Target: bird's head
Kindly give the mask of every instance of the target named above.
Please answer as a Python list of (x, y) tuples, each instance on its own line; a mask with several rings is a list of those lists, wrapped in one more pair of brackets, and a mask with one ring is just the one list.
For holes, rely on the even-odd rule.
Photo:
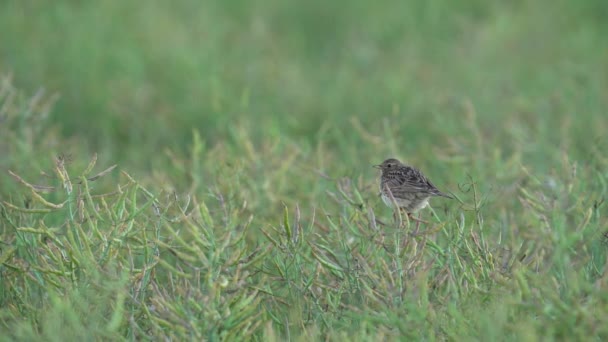
[(393, 158), (389, 158), (384, 161), (380, 164), (378, 165), (374, 165), (375, 168), (385, 171), (386, 170), (390, 170), (399, 168), (403, 164), (398, 160)]

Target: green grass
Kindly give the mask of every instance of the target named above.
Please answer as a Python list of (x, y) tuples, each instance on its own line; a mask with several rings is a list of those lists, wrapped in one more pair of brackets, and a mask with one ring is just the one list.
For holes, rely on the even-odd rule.
[[(5, 1), (0, 4), (0, 256), (0, 340), (258, 340), (262, 341), (489, 340), (605, 340), (608, 336), (606, 205), (607, 188), (608, 28), (604, 1), (349, 1), (290, 3), (276, 0), (181, 2), (111, 0), (97, 3)], [(394, 156), (422, 169), (441, 190), (453, 192), (457, 200), (436, 199), (422, 215), (430, 224), (396, 223), (377, 195), (376, 172), (370, 166)]]

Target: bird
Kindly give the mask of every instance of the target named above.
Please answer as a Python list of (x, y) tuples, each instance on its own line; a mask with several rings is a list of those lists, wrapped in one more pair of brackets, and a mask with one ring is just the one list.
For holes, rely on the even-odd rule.
[(374, 165), (374, 167), (381, 170), (380, 187), (380, 195), (384, 203), (392, 209), (395, 203), (399, 209), (407, 212), (409, 218), (413, 219), (412, 214), (416, 213), (427, 206), (430, 198), (437, 196), (453, 199), (452, 196), (441, 191), (434, 185), (416, 168), (406, 165), (394, 158), (385, 159), (380, 165)]

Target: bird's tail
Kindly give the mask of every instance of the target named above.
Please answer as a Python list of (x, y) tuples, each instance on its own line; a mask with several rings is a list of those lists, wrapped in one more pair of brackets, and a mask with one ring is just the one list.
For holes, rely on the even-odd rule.
[(451, 199), (455, 198), (452, 195), (444, 193), (438, 190), (435, 193), (435, 195), (448, 198)]

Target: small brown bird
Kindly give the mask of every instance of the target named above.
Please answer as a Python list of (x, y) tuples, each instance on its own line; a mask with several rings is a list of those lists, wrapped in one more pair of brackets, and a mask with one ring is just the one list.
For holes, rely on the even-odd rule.
[(427, 206), (430, 198), (434, 196), (440, 196), (448, 198), (453, 198), (453, 197), (438, 190), (418, 169), (402, 164), (398, 159), (390, 158), (378, 165), (373, 166), (382, 171), (380, 184), (381, 198), (386, 205), (392, 208), (395, 202), (400, 209), (404, 209), (410, 216)]

